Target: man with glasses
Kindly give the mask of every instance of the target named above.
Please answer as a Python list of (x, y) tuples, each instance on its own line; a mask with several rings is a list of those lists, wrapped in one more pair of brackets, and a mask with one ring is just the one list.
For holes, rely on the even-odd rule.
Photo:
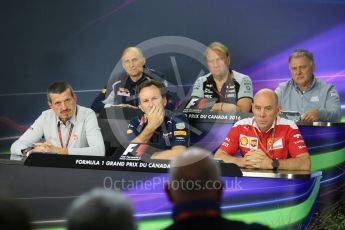
[(210, 73), (207, 74), (198, 78), (194, 84), (191, 97), (206, 98), (217, 98), (216, 102), (211, 109), (211, 111), (218, 112), (222, 111), (229, 112), (249, 112), (251, 108), (251, 104), (253, 96), (252, 82), (249, 76), (244, 75), (229, 68), (230, 64), (230, 56), (228, 48), (220, 42), (214, 42), (209, 45), (204, 54)]
[(87, 155), (104, 156), (105, 152), (103, 138), (100, 131), (95, 113), (91, 109), (77, 105), (77, 98), (71, 86), (64, 82), (54, 82), (48, 89), (47, 96), (50, 109), (43, 112), (24, 134), (16, 141), (11, 145), (11, 159), (19, 159), (31, 152), (54, 153), (65, 155)]
[(334, 86), (326, 83), (318, 79), (314, 76), (315, 65), (313, 55), (312, 53), (304, 49), (297, 49), (290, 54), (289, 61), (289, 67), (292, 77), (292, 79), (286, 82), (279, 84), (275, 91), (277, 92), (279, 102), (282, 107), (282, 111), (295, 111), (300, 113), (303, 121), (313, 122), (314, 121), (322, 121), (339, 122), (341, 118), (341, 110), (339, 94)]

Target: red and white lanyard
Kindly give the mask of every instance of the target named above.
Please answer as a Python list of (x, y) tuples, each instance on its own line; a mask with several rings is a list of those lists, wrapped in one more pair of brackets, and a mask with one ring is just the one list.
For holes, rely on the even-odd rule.
[[(72, 122), (69, 130), (68, 136), (65, 147), (67, 148), (68, 145), (71, 137), (73, 128), (74, 128), (74, 124)], [(61, 122), (59, 122), (58, 125), (58, 133), (61, 147), (63, 148), (64, 147), (62, 139), (62, 134), (60, 126)]]

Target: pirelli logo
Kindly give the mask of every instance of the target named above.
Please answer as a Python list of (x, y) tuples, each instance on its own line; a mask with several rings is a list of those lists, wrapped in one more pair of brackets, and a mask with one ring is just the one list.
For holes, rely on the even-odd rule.
[(174, 136), (186, 136), (187, 134), (187, 132), (185, 131), (174, 131)]

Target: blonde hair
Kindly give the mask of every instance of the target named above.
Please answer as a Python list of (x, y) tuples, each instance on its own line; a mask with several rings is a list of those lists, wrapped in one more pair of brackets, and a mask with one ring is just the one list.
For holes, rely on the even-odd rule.
[(216, 51), (223, 53), (226, 57), (230, 58), (230, 54), (229, 50), (225, 45), (221, 43), (216, 41), (217, 42), (214, 42), (210, 43), (206, 50), (205, 50), (204, 54), (204, 58), (207, 59), (207, 55), (209, 50)]

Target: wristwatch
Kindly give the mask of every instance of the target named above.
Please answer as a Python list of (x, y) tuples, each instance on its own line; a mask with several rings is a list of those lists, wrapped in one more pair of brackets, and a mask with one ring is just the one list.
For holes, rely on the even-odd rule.
[(29, 152), (34, 149), (33, 145), (32, 147), (28, 147), (24, 149), (21, 150), (21, 152), (24, 157), (26, 157)]
[(274, 171), (277, 171), (279, 167), (279, 163), (280, 164), (278, 159), (276, 158), (272, 160), (272, 167)]

